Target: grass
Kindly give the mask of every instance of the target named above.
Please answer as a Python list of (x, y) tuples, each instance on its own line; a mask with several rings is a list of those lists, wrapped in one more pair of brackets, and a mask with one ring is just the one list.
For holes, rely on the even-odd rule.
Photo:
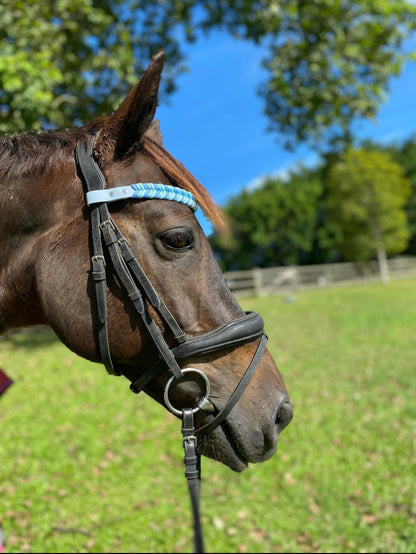
[[(202, 513), (207, 552), (416, 552), (416, 280), (401, 280), (385, 286), (376, 284), (298, 292), (293, 302), (286, 302), (283, 296), (241, 300), (244, 309), (254, 309), (263, 315), (271, 350), (285, 378), (295, 410), (294, 420), (281, 436), (278, 451), (274, 458), (238, 474), (209, 459), (202, 459)], [(24, 331), (6, 336), (0, 342), (0, 364), (16, 382), (1, 399), (0, 426), (0, 519), (8, 537), (7, 552), (190, 552), (192, 548), (191, 512), (183, 469), (183, 454), (178, 421), (147, 396), (130, 394), (126, 380), (107, 376), (101, 365), (91, 364), (71, 353), (49, 333)]]

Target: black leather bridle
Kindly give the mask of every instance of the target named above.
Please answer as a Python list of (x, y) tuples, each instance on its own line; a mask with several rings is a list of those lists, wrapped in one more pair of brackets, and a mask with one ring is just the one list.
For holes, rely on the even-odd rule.
[[(97, 336), (101, 360), (110, 375), (122, 375), (113, 364), (110, 352), (108, 337), (106, 291), (106, 263), (111, 262), (112, 269), (149, 333), (159, 353), (158, 361), (132, 379), (130, 389), (135, 393), (139, 393), (162, 372), (168, 370), (171, 376), (165, 388), (164, 397), (167, 408), (182, 419), (182, 430), (186, 472), (194, 518), (194, 546), (196, 552), (203, 552), (203, 544), (199, 513), (200, 471), (200, 456), (196, 447), (198, 438), (211, 432), (222, 423), (240, 398), (254, 374), (266, 347), (267, 337), (264, 333), (263, 319), (256, 312), (248, 312), (243, 316), (223, 324), (211, 331), (192, 338), (188, 338), (157, 293), (133, 253), (128, 242), (112, 218), (106, 200), (90, 205), (90, 229), (92, 242), (91, 271), (96, 297), (98, 321)], [(202, 371), (194, 368), (181, 368), (179, 363), (186, 358), (199, 356), (250, 342), (260, 338), (259, 344), (247, 369), (222, 410), (214, 416), (212, 420), (195, 430), (194, 414), (200, 410), (213, 413), (215, 409), (209, 399), (210, 387), (208, 379)], [(78, 141), (75, 153), (75, 158), (78, 170), (87, 192), (106, 189), (106, 180), (93, 156), (94, 134), (88, 143)], [(196, 407), (179, 409), (172, 405), (169, 395), (171, 385), (191, 372), (203, 379), (205, 386), (204, 394)], [(176, 345), (170, 348), (160, 329), (149, 312), (148, 304), (156, 310), (173, 335)]]

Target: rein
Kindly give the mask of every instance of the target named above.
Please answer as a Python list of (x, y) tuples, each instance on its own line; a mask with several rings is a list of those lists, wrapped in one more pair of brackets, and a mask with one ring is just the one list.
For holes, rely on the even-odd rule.
[[(188, 205), (194, 212), (198, 207), (192, 194), (180, 188), (161, 184), (147, 183), (138, 183), (123, 187), (106, 188), (106, 180), (93, 156), (94, 134), (88, 144), (78, 141), (75, 153), (76, 164), (86, 189), (86, 200), (90, 208), (90, 229), (92, 240), (91, 273), (96, 297), (98, 321), (97, 335), (101, 361), (110, 375), (122, 375), (113, 364), (110, 352), (108, 337), (106, 293), (106, 262), (111, 261), (112, 269), (149, 333), (159, 353), (158, 361), (133, 378), (129, 389), (138, 394), (156, 377), (167, 369), (171, 374), (164, 391), (165, 404), (170, 411), (182, 419), (182, 429), (185, 469), (194, 520), (194, 552), (204, 552), (199, 509), (201, 471), (200, 454), (197, 449), (197, 440), (211, 432), (222, 423), (238, 401), (252, 378), (266, 347), (267, 337), (264, 333), (263, 320), (256, 312), (248, 312), (243, 316), (221, 325), (213, 330), (195, 337), (188, 338), (159, 296), (140, 265), (129, 244), (112, 218), (108, 208), (108, 202), (146, 198), (168, 199)], [(202, 371), (191, 367), (181, 368), (179, 362), (188, 357), (197, 356), (250, 342), (261, 338), (249, 366), (224, 407), (205, 425), (196, 429), (193, 416), (199, 411), (214, 413), (216, 409), (209, 399), (210, 385), (208, 378)], [(188, 373), (195, 374), (197, 379), (202, 377), (205, 387), (202, 397), (195, 407), (177, 408), (170, 401), (169, 392), (173, 383), (183, 378)], [(160, 329), (149, 313), (147, 302), (155, 309), (173, 334), (176, 344), (171, 349), (166, 342)]]

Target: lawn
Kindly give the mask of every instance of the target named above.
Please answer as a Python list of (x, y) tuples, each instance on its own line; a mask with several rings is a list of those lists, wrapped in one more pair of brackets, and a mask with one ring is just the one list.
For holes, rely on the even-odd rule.
[[(298, 292), (293, 300), (280, 295), (239, 301), (246, 308), (263, 314), (270, 349), (284, 377), (295, 409), (294, 420), (281, 436), (276, 456), (239, 474), (209, 459), (202, 459), (202, 511), (206, 552), (416, 552), (416, 279), (395, 281), (386, 286), (371, 284)], [(125, 379), (108, 376), (100, 365), (89, 363), (70, 352), (50, 333), (43, 330), (14, 333), (0, 339), (0, 364), (16, 382), (0, 400), (0, 519), (8, 537), (7, 552), (192, 552), (191, 512), (184, 474), (179, 421), (148, 397), (132, 395)]]

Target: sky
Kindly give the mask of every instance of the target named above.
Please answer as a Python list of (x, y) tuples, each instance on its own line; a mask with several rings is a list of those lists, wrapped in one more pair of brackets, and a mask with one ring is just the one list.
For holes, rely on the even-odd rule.
[[(318, 161), (317, 155), (303, 144), (292, 152), (285, 150), (279, 140), (283, 137), (267, 131), (267, 119), (263, 112), (264, 103), (257, 93), (258, 86), (267, 78), (260, 64), (265, 52), (261, 48), (246, 41), (234, 39), (224, 32), (215, 32), (191, 45), (184, 48), (189, 71), (178, 78), (176, 91), (159, 104), (155, 117), (159, 119), (165, 147), (203, 184), (218, 205), (224, 205), (230, 197), (240, 193), (244, 187), (256, 186), (265, 175), (282, 175), (299, 164), (314, 166)], [(369, 138), (382, 143), (399, 142), (416, 132), (416, 63), (406, 63), (400, 77), (391, 79), (387, 101), (380, 108), (376, 122), (363, 122), (356, 126), (356, 135), (361, 138)], [(200, 213), (200, 221), (207, 235), (212, 231), (209, 224)]]

